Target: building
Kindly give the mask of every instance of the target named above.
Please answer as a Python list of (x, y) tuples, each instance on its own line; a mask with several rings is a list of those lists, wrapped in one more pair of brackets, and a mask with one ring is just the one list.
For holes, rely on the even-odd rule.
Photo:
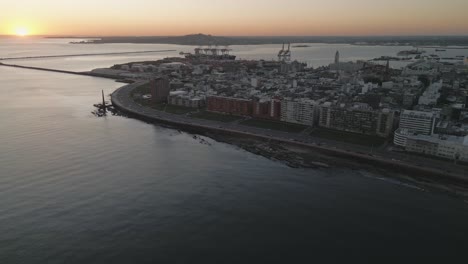
[(394, 86), (395, 85), (393, 81), (389, 81), (385, 82), (382, 82), (382, 88), (385, 89), (392, 89)]
[(413, 136), (411, 136), (406, 139), (406, 145), (405, 147), (406, 151), (417, 153), (425, 155), (436, 156), (438, 152), (438, 143), (432, 140), (428, 140), (423, 137)]
[(367, 83), (363, 83), (361, 84), (362, 88), (361, 90), (361, 94), (367, 94), (368, 92), (378, 88), (379, 87), (378, 84), (374, 84), (374, 83), (369, 82)]
[(339, 51), (336, 51), (335, 58), (335, 64), (338, 65), (340, 61), (340, 55)]
[(161, 78), (152, 79), (149, 84), (150, 86), (150, 90), (152, 97), (152, 101), (155, 103), (160, 103), (167, 102), (167, 99), (170, 93), (170, 83), (168, 79), (163, 77), (159, 77)]
[(389, 110), (377, 111), (366, 109), (352, 108), (325, 106), (320, 106), (319, 125), (321, 127), (349, 132), (383, 137), (387, 137), (392, 133), (393, 129), (394, 112)]
[(280, 73), (291, 73), (303, 71), (306, 66), (308, 66), (304, 63), (302, 63), (295, 61), (288, 61), (284, 62), (281, 62), (280, 67), (279, 69)]
[(253, 101), (253, 117), (265, 119), (269, 119), (278, 120), (278, 122), (281, 118), (281, 101), (277, 99), (259, 99)]
[(255, 88), (257, 88), (259, 83), (257, 78), (251, 78), (251, 86)]
[(201, 108), (205, 106), (205, 99), (199, 96), (192, 96), (187, 93), (188, 92), (180, 91), (174, 91), (176, 92), (171, 92), (168, 98), (168, 104), (192, 108)]
[(431, 135), (433, 132), (435, 124), (435, 114), (430, 112), (412, 111), (408, 110), (404, 110), (400, 117), (399, 128), (404, 130), (408, 130), (408, 132), (413, 133), (427, 135)]
[(402, 74), (403, 76), (424, 75), (430, 76), (434, 76), (438, 75), (439, 71), (441, 65), (439, 63), (422, 60), (418, 61), (408, 65), (403, 69)]
[(207, 111), (223, 113), (242, 116), (253, 116), (253, 102), (249, 99), (245, 99), (230, 97), (210, 96), (206, 98)]
[(408, 110), (404, 110), (400, 117), (399, 128), (395, 131), (394, 138), (394, 144), (401, 147), (407, 147), (409, 137), (417, 135), (427, 135), (429, 136), (433, 134), (436, 123), (435, 114), (430, 112), (412, 111)]
[(394, 136), (394, 145), (405, 148), (407, 144), (407, 140), (411, 133), (406, 129), (401, 129), (399, 128), (395, 131)]
[(301, 124), (311, 126), (313, 126), (316, 119), (315, 117), (316, 109), (316, 105), (314, 101), (304, 100), (299, 100), (295, 101), (289, 100), (282, 100), (281, 103), (281, 121), (291, 123)]
[(436, 105), (441, 95), (440, 93), (440, 89), (441, 91), (443, 84), (441, 80), (440, 82), (434, 83), (429, 86), (420, 97), (419, 100), (419, 105)]
[(417, 96), (415, 94), (411, 93), (406, 93), (403, 95), (402, 102), (403, 107), (408, 108), (412, 108), (414, 105), (416, 101)]
[(357, 62), (345, 62), (333, 63), (329, 65), (330, 70), (337, 71), (341, 71), (346, 72), (353, 73), (357, 72), (363, 68), (364, 65), (365, 64), (359, 61)]
[(423, 135), (409, 135), (407, 139), (405, 150), (411, 152), (453, 160), (468, 161), (468, 137), (461, 137), (442, 135), (435, 135), (431, 136)]

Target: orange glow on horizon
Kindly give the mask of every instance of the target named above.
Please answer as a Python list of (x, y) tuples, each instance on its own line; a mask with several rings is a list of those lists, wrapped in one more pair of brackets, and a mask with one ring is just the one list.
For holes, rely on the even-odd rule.
[[(325, 1), (305, 0), (290, 0), (286, 2), (278, 0), (217, 0), (177, 0), (165, 1), (129, 0), (82, 0), (78, 2), (53, 0), (23, 0), (18, 3), (2, 3), (2, 16), (0, 20), (0, 34), (17, 35), (66, 35), (89, 36), (150, 36), (161, 35), (170, 36), (200, 33), (224, 36), (290, 36), (333, 35), (337, 36), (354, 35), (468, 35), (468, 24), (465, 13), (468, 8), (468, 0), (448, 0), (444, 1), (430, 0), (394, 0), (390, 2), (367, 0), (329, 0)], [(19, 32), (19, 28), (26, 29)]]

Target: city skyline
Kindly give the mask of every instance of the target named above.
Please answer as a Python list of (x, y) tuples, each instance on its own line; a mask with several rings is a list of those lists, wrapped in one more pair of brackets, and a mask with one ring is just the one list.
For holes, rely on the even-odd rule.
[(291, 0), (287, 2), (274, 0), (240, 1), (193, 1), (185, 0), (169, 1), (123, 0), (115, 1), (105, 0), (97, 2), (86, 0), (73, 3), (54, 0), (37, 1), (21, 0), (2, 4), (3, 15), (0, 19), (0, 35), (78, 35), (101, 36), (168, 36), (201, 33), (228, 36), (319, 36), (426, 35), (468, 35), (468, 25), (465, 16), (465, 11), (468, 7), (468, 2), (460, 0), (440, 1), (429, 1), (415, 0), (410, 2), (399, 0), (390, 2), (382, 1), (359, 0), (351, 2), (339, 0), (321, 1)]

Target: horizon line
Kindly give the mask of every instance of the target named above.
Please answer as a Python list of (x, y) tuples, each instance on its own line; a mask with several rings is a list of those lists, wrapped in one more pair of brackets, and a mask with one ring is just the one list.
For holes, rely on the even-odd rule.
[(351, 37), (468, 37), (468, 33), (466, 34), (404, 34), (372, 35), (218, 35), (199, 33), (190, 33), (192, 34), (172, 35), (84, 35), (76, 34), (78, 35), (70, 34), (32, 34), (25, 36), (20, 36), (13, 34), (0, 34), (0, 36), (17, 37), (27, 38), (28, 37), (57, 37), (68, 38), (66, 37), (75, 38), (79, 37), (82, 38), (95, 38), (118, 37), (178, 37), (198, 35), (202, 35), (215, 37), (238, 38), (242, 37), (246, 38), (259, 37), (294, 37), (292, 38), (301, 37), (344, 37), (342, 38)]

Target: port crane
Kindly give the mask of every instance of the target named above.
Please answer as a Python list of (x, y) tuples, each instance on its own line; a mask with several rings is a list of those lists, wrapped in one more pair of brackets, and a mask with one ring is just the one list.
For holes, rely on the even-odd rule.
[(290, 43), (288, 43), (288, 47), (286, 51), (285, 46), (285, 44), (283, 43), (282, 49), (279, 51), (278, 56), (279, 61), (285, 62), (289, 62), (291, 60), (291, 56)]

